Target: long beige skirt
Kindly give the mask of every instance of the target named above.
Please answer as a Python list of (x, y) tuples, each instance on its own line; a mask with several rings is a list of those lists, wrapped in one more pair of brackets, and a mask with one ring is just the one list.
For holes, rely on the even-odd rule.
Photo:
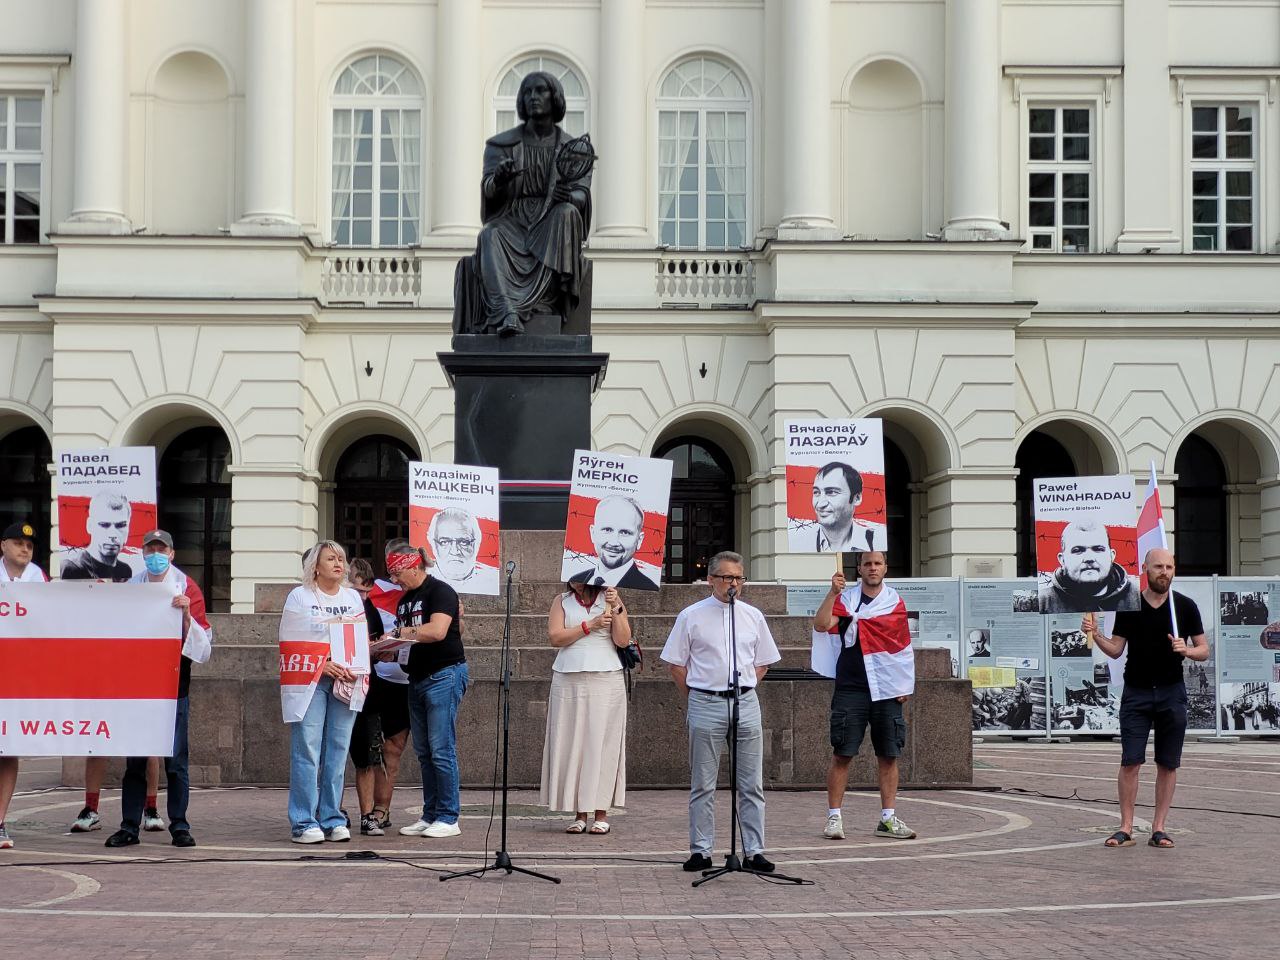
[(554, 672), (547, 705), (547, 723), (542, 766), (540, 802), (551, 810), (569, 812), (602, 810), (625, 806), (625, 747), (627, 704), (623, 670), (607, 672)]

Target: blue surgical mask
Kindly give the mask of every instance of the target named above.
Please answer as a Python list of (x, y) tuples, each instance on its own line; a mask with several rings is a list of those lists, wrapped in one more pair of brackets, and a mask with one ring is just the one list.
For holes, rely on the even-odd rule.
[(153, 575), (160, 575), (165, 573), (168, 569), (170, 565), (169, 557), (165, 554), (160, 552), (145, 554), (144, 562), (149, 573)]

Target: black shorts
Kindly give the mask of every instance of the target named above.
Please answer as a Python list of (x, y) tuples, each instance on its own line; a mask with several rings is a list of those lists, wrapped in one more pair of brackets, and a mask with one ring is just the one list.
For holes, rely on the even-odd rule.
[(370, 688), (361, 712), (357, 714), (352, 731), (349, 752), (353, 765), (358, 769), (364, 769), (381, 764), (381, 744), (384, 739), (393, 737), (409, 728), (408, 686), (383, 679), (375, 673), (370, 677)]
[(1123, 766), (1141, 765), (1145, 762), (1148, 735), (1154, 727), (1154, 759), (1159, 766), (1169, 769), (1178, 769), (1180, 763), (1187, 724), (1187, 693), (1183, 681), (1165, 686), (1140, 688), (1126, 685), (1123, 691), (1119, 713), (1119, 720)]
[(895, 698), (872, 702), (869, 691), (836, 688), (832, 699), (830, 723), (830, 740), (834, 754), (844, 757), (852, 757), (858, 754), (868, 724), (870, 725), (872, 745), (876, 756), (884, 758), (896, 758), (900, 756), (905, 745), (906, 729), (902, 703)]

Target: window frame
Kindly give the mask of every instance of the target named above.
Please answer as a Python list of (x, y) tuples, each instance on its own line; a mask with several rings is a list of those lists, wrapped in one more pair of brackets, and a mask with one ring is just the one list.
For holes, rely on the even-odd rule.
[[(3, 217), (0, 217), (0, 250), (31, 249), (49, 245), (48, 236), (51, 229), (51, 191), (52, 185), (51, 164), (53, 83), (0, 82), (0, 97), (12, 104), (16, 98), (39, 99), (41, 106), (39, 166), (40, 176), (40, 210), (37, 242), (33, 243), (18, 243), (11, 240), (13, 224), (13, 204), (8, 202), (8, 196), (13, 188), (12, 178), (6, 173), (3, 189), (6, 193)], [(12, 115), (7, 115), (6, 141), (0, 144), (0, 164), (11, 170), (15, 163), (29, 163), (33, 154), (7, 150), (7, 131), (13, 128)]]
[(490, 137), (511, 128), (499, 124), (498, 117), (501, 112), (510, 111), (515, 119), (513, 125), (520, 123), (516, 110), (516, 98), (497, 93), (507, 76), (525, 61), (533, 59), (550, 60), (566, 68), (575, 75), (583, 91), (582, 97), (566, 95), (566, 112), (582, 111), (584, 132), (589, 132), (593, 129), (591, 112), (592, 104), (591, 89), (585, 73), (579, 64), (569, 57), (559, 52), (544, 50), (529, 50), (511, 59), (498, 73), (493, 83), (492, 95), (489, 99), (488, 124)]
[[(428, 105), (430, 98), (422, 75), (405, 55), (399, 52), (378, 49), (361, 51), (345, 58), (332, 76), (327, 96), (322, 102), (327, 153), (323, 157), (321, 222), (327, 245), (344, 250), (408, 250), (422, 246), (429, 219), (428, 204), (431, 188), (427, 158)], [(383, 245), (380, 241), (380, 215), (379, 211), (381, 171), (381, 117), (383, 108), (401, 110), (414, 109), (418, 111), (419, 169), (417, 235), (415, 242), (408, 244)], [(372, 110), (372, 135), (374, 146), (371, 187), (371, 235), (369, 244), (339, 243), (336, 238), (336, 223), (333, 213), (335, 159), (334, 154), (335, 111), (340, 110)], [(335, 89), (343, 74), (357, 62), (371, 56), (381, 56), (396, 61), (411, 75), (419, 87), (420, 95), (386, 94), (337, 94)], [(403, 198), (403, 193), (397, 188), (397, 196)]]
[[(1018, 200), (1024, 241), (1022, 251), (1039, 255), (1058, 254), (1074, 255), (1100, 253), (1103, 248), (1103, 202), (1102, 177), (1104, 94), (1044, 94), (1028, 92), (1020, 98), (1018, 155), (1019, 159)], [(1062, 139), (1061, 114), (1062, 110), (1087, 109), (1090, 117), (1089, 158), (1088, 162), (1056, 160), (1050, 161), (1030, 159), (1030, 112), (1034, 109), (1053, 109), (1055, 113), (1055, 142), (1060, 144)], [(1061, 174), (1087, 172), (1089, 177), (1089, 244), (1086, 250), (1063, 251)], [(1034, 172), (1055, 173), (1055, 225), (1051, 228), (1030, 226), (1030, 177)], [(1048, 249), (1034, 247), (1034, 236), (1052, 235), (1052, 246)]]
[[(1266, 129), (1266, 98), (1260, 95), (1203, 92), (1186, 94), (1182, 100), (1183, 130), (1182, 198), (1183, 202), (1184, 248), (1185, 253), (1212, 255), (1249, 255), (1264, 252), (1266, 221), (1265, 185)], [(1247, 108), (1253, 113), (1252, 158), (1247, 161), (1226, 158), (1198, 159), (1193, 156), (1194, 111), (1212, 106), (1219, 111), (1219, 123), (1226, 123), (1222, 111), (1230, 107)], [(1253, 243), (1248, 250), (1230, 250), (1225, 247), (1227, 226), (1226, 215), (1225, 175), (1230, 172), (1249, 171), (1253, 176), (1252, 211)], [(1195, 173), (1214, 170), (1219, 174), (1219, 220), (1217, 238), (1222, 244), (1213, 250), (1195, 249), (1194, 190)], [(1225, 126), (1219, 126), (1218, 137), (1226, 137)]]
[[(755, 187), (757, 163), (754, 125), (756, 121), (753, 89), (743, 69), (736, 62), (712, 52), (698, 52), (673, 61), (659, 75), (655, 92), (654, 127), (651, 142), (651, 174), (654, 178), (654, 186), (651, 227), (659, 245), (672, 251), (695, 253), (735, 253), (752, 248), (755, 235)], [(744, 159), (745, 163), (743, 241), (741, 246), (708, 246), (706, 239), (707, 215), (707, 197), (706, 182), (707, 160), (706, 116), (709, 112), (741, 112), (744, 117)], [(678, 244), (663, 244), (661, 237), (662, 214), (661, 161), (661, 117), (664, 112), (672, 112), (678, 115), (681, 111), (698, 113), (698, 244), (692, 247)], [(695, 60), (712, 60), (732, 71), (745, 91), (744, 98), (692, 98), (664, 97), (660, 93), (663, 84), (672, 72)]]

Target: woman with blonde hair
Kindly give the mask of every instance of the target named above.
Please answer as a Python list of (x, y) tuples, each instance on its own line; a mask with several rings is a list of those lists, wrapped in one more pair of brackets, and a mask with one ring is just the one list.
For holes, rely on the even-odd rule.
[(350, 833), (341, 805), (347, 756), (352, 730), (367, 681), (329, 658), (329, 623), (365, 620), (362, 597), (346, 583), (346, 555), (341, 545), (327, 539), (316, 544), (304, 554), (302, 583), (290, 593), (285, 603), (279, 631), (282, 706), (285, 720), (292, 727), (288, 811), (293, 842), (349, 841)]
[[(608, 809), (625, 806), (625, 745), (627, 702), (623, 673), (618, 651), (630, 645), (632, 633), (626, 610), (615, 589), (574, 581), (551, 603), (547, 624), (549, 642), (557, 651), (548, 701), (540, 802), (554, 811), (575, 811), (575, 819), (565, 832), (602, 835), (609, 833)], [(594, 821), (588, 832), (588, 815), (594, 812)]]

